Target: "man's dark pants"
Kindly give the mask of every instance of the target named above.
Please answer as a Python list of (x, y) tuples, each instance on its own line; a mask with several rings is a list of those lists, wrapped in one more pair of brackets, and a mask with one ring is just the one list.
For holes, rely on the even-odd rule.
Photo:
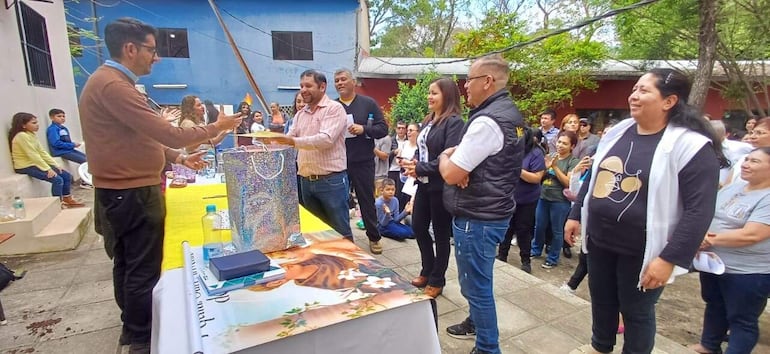
[(152, 291), (160, 276), (164, 233), (165, 206), (159, 185), (120, 190), (97, 188), (95, 193), (99, 211), (95, 212), (96, 218), (103, 218), (107, 220), (97, 220), (104, 232), (107, 253), (113, 255), (113, 282), (115, 299), (120, 309), (124, 332), (130, 335), (131, 343), (149, 343), (151, 335), (152, 313)]
[(378, 241), (382, 238), (377, 229), (377, 217), (374, 202), (374, 158), (369, 160), (360, 162), (348, 162), (348, 168), (347, 173), (358, 200), (362, 218), (366, 229), (366, 235), (370, 241)]

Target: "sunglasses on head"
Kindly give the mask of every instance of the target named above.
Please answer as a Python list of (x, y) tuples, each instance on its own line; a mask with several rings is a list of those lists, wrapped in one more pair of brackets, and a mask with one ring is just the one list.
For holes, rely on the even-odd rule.
[(587, 124), (589, 123), (582, 122), (578, 124), (581, 124), (579, 125), (584, 127), (589, 125)]

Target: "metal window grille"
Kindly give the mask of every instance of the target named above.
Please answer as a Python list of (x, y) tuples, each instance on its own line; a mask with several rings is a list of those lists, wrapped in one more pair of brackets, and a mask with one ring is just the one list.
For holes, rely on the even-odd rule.
[(23, 54), (24, 54), (27, 79), (29, 85), (36, 86), (56, 88), (46, 23), (45, 18), (23, 2), (18, 2), (17, 11), (17, 16)]
[(276, 31), (272, 31), (273, 56), (274, 60), (313, 60), (313, 47), (312, 32), (298, 32)]

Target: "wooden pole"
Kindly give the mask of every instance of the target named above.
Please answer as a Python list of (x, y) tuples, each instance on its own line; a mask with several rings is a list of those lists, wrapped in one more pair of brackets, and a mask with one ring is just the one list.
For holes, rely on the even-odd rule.
[(255, 92), (258, 100), (264, 112), (269, 112), (266, 100), (243, 58), (236, 44), (223, 19), (217, 6), (213, 0), (208, 0), (209, 3), (216, 16), (219, 23), (223, 30), (234, 53), (250, 85)]

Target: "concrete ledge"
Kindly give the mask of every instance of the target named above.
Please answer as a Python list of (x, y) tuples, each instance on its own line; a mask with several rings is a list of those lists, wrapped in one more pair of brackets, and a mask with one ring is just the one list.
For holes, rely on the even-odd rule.
[(78, 245), (89, 228), (92, 216), (91, 208), (84, 207), (83, 208), (63, 209), (37, 234), (18, 234), (4, 243), (0, 247), (0, 255), (10, 255), (38, 253), (67, 250), (75, 249)]
[(15, 196), (20, 196), (24, 198), (47, 197), (51, 197), (51, 183), (33, 178), (27, 175), (13, 173), (15, 174), (9, 176), (0, 178), (0, 183), (3, 187), (3, 198), (12, 198)]
[(13, 221), (0, 223), (0, 232), (9, 232), (18, 235), (35, 235), (42, 231), (61, 211), (61, 205), (59, 197), (43, 197), (41, 198), (30, 198), (24, 199), (26, 215), (24, 219)]

